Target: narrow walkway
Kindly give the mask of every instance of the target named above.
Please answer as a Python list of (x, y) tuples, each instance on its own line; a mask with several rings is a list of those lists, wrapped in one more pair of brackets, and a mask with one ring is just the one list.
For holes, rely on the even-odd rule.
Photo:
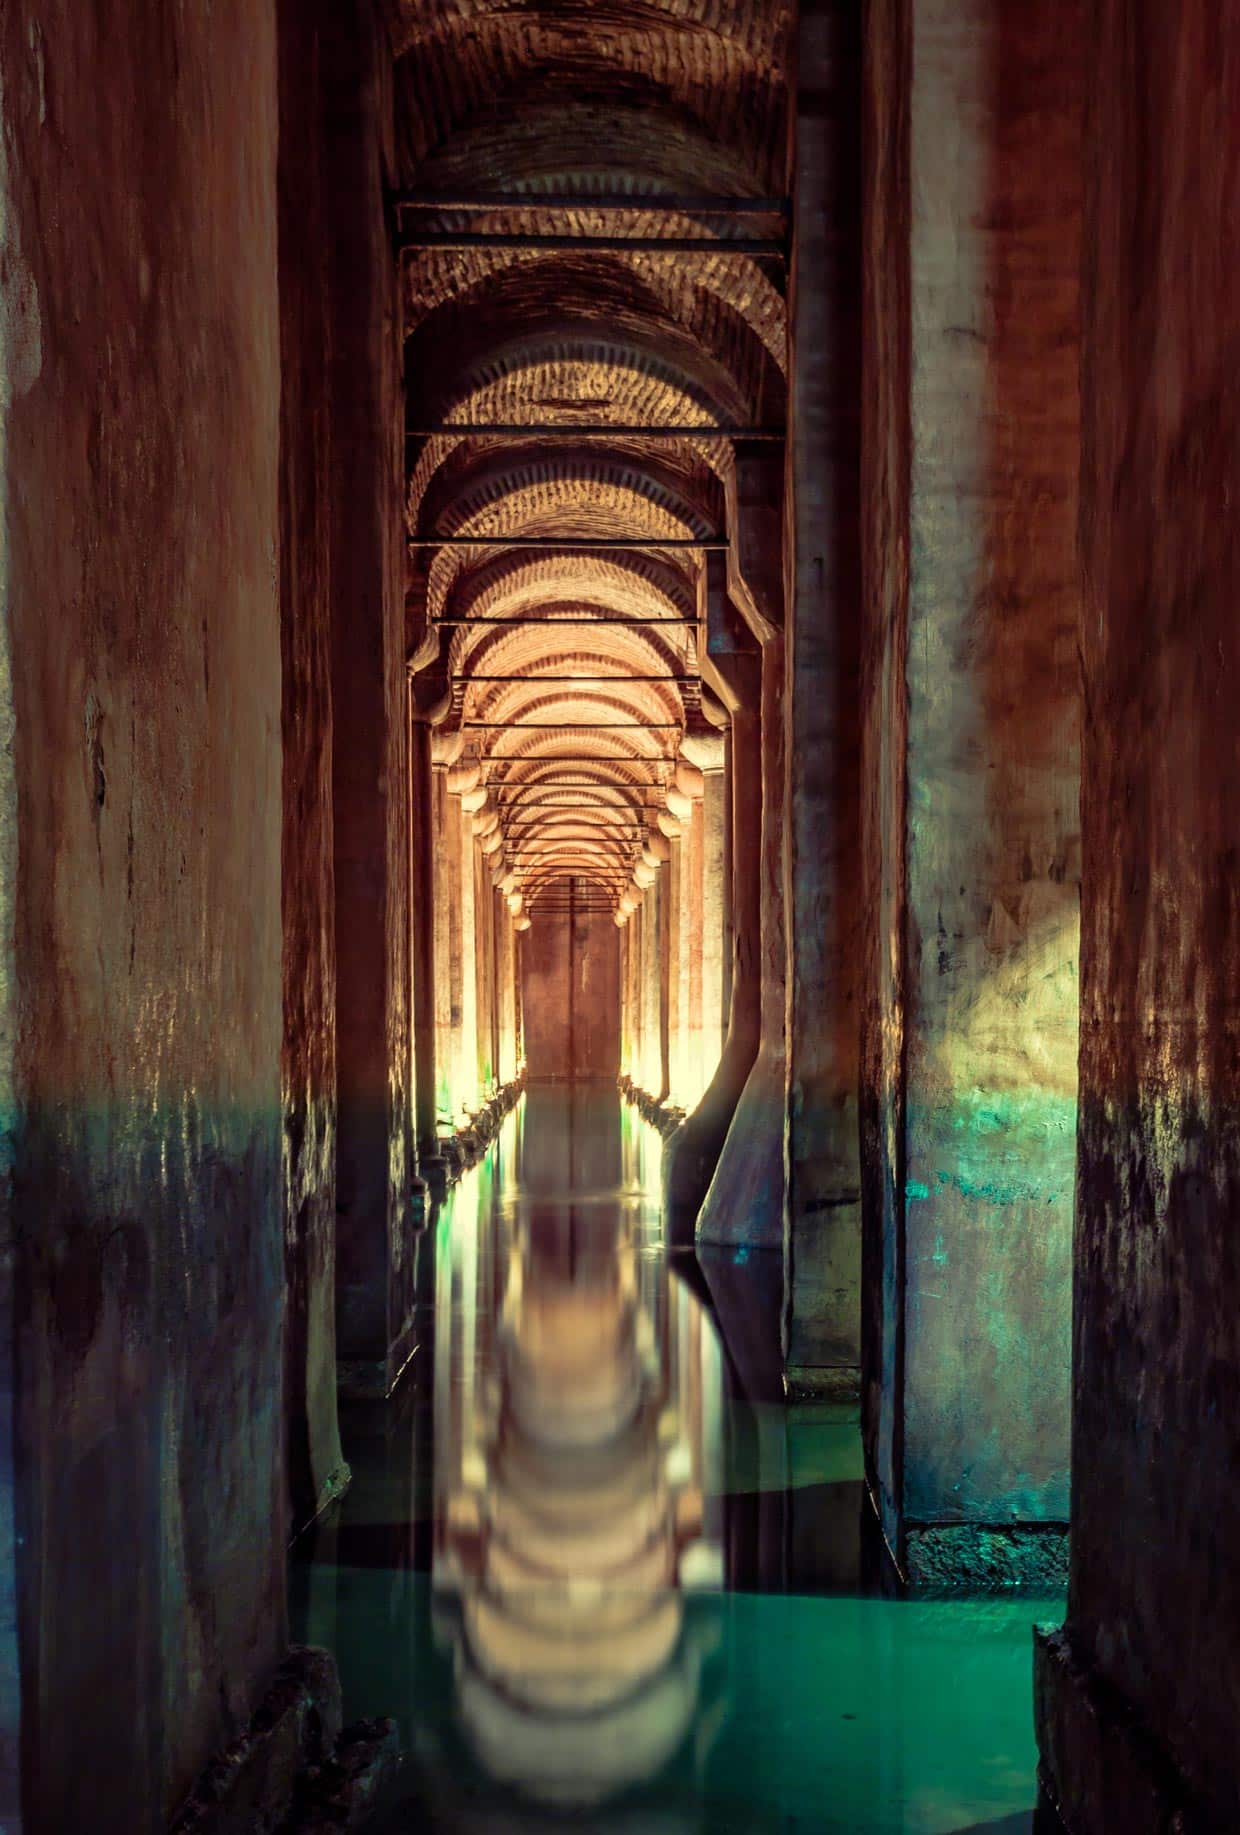
[(762, 1270), (749, 1264), (672, 1269), (661, 1245), (657, 1139), (607, 1087), (532, 1088), (485, 1162), (456, 1189), (425, 1239), (417, 1378), (397, 1407), (350, 1422), (354, 1487), (300, 1550), (293, 1578), (294, 1634), (337, 1653), (349, 1716), (395, 1715), (407, 1760), (398, 1795), (379, 1820), (382, 1830), (708, 1832), (1028, 1830), (1035, 1793), (1029, 1690), (1031, 1622), (1060, 1614), (1062, 1601), (908, 1602), (881, 1597), (869, 1584), (856, 1412), (819, 1405), (788, 1407), (764, 1385), (762, 1343), (778, 1346), (778, 1312), (762, 1300)]

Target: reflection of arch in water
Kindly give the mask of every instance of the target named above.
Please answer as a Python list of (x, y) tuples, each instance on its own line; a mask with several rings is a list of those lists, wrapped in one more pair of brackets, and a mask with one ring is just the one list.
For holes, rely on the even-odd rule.
[[(699, 1570), (718, 1571), (719, 1549), (703, 1539), (704, 1427), (716, 1416), (702, 1389), (718, 1382), (719, 1358), (709, 1323), (695, 1300), (639, 1252), (636, 1206), (617, 1195), (622, 1161), (614, 1093), (598, 1102), (602, 1149), (589, 1162), (608, 1173), (610, 1191), (592, 1191), (573, 1181), (557, 1202), (552, 1166), (530, 1206), (487, 1206), (473, 1250), (454, 1244), (474, 1270), (487, 1321), (474, 1320), (472, 1381), (451, 1387), (454, 1404), (473, 1408), (475, 1419), (438, 1438), (436, 1582), (440, 1623), (456, 1646), (458, 1728), (494, 1782), (550, 1805), (598, 1805), (668, 1765), (697, 1717), (702, 1660), (699, 1635), (687, 1635), (680, 1575), (687, 1548)], [(545, 1140), (553, 1118), (543, 1115), (537, 1132)], [(460, 1609), (445, 1616), (449, 1595)]]

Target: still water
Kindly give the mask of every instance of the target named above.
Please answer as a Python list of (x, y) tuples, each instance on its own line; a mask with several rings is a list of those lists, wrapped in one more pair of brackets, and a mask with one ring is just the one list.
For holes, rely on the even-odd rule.
[(658, 1139), (609, 1087), (532, 1088), (484, 1163), (456, 1187), (419, 1244), (420, 1330), (412, 1374), (398, 1402), (345, 1420), (353, 1487), (294, 1551), (294, 1635), (337, 1653), (348, 1718), (394, 1716), (406, 1758), (400, 1783), (377, 1826), (384, 1832), (597, 1830), (608, 1835), (829, 1832), (1025, 1831), (1032, 1827), (1031, 1623), (1062, 1616), (1062, 1600), (912, 1601), (891, 1598), (867, 1528), (856, 1408), (783, 1403), (778, 1356), (780, 1269), (761, 1255), (703, 1264), (664, 1251), (658, 1201)]

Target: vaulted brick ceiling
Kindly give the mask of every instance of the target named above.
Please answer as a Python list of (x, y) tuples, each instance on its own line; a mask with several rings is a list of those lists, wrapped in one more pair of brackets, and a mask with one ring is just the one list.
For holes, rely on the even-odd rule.
[[(459, 0), (395, 0), (397, 153), (402, 189), (444, 203), (404, 214), (406, 228), (487, 236), (495, 245), (408, 250), (403, 257), (408, 402), (411, 599), (431, 628), (420, 657), (447, 671), (436, 745), (470, 793), (497, 878), (515, 904), (569, 873), (589, 877), (615, 907), (641, 896), (642, 860), (663, 856), (682, 736), (705, 718), (698, 661), (701, 549), (658, 546), (722, 533), (734, 451), (725, 438), (548, 437), (548, 426), (781, 426), (786, 408), (784, 265), (745, 253), (518, 245), (513, 236), (750, 239), (778, 234), (781, 217), (668, 209), (673, 198), (771, 199), (786, 191), (786, 59), (791, 7), (771, 0), (567, 0), (558, 6)], [(601, 535), (657, 544), (604, 552), (513, 545)], [(434, 432), (444, 425), (520, 427), (520, 433)], [(531, 202), (475, 207), (496, 194)], [(456, 546), (421, 545), (451, 534)]]

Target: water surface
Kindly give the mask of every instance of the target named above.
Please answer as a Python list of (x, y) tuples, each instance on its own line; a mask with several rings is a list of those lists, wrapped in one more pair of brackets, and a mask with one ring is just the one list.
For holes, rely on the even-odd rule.
[(664, 1253), (658, 1202), (658, 1140), (609, 1087), (541, 1087), (529, 1091), (486, 1161), (456, 1187), (419, 1244), (421, 1326), (412, 1377), (396, 1402), (345, 1420), (354, 1486), (295, 1552), (294, 1634), (337, 1653), (349, 1718), (391, 1714), (400, 1726), (405, 1768), (381, 1830), (776, 1832), (1029, 1830), (1035, 1798), (1030, 1624), (1061, 1616), (1062, 1601), (893, 1599), (868, 1523), (856, 1409), (784, 1403), (779, 1377), (779, 1258), (734, 1256), (704, 1264)]

